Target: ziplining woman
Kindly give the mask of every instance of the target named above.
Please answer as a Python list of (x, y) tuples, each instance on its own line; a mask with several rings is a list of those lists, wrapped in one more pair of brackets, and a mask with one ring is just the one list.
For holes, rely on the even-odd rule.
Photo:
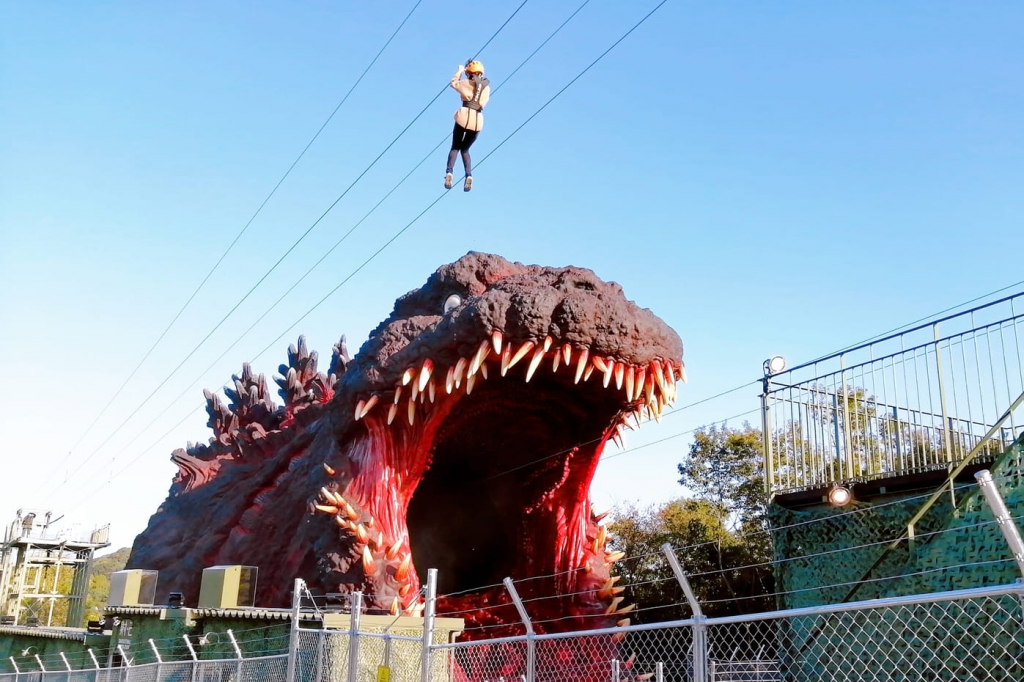
[[(471, 60), (465, 66), (460, 65), (451, 80), (451, 87), (459, 93), (462, 99), (462, 104), (455, 114), (455, 122), (451, 149), (449, 153), (445, 178), (445, 189), (451, 189), (453, 182), (453, 169), (457, 156), (461, 152), (465, 173), (464, 191), (469, 192), (472, 187), (472, 169), (469, 149), (483, 127), (484, 119), (482, 111), (489, 100), (490, 93), (489, 80), (484, 77), (484, 67), (480, 61)], [(461, 79), (464, 74), (466, 79)]]

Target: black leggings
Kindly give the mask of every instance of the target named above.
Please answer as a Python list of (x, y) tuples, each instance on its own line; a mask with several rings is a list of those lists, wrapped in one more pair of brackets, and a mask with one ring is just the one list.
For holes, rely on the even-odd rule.
[(465, 128), (457, 123), (455, 123), (453, 133), (452, 146), (448, 157), (447, 168), (447, 173), (451, 173), (456, 160), (457, 155), (461, 152), (463, 162), (466, 176), (470, 176), (472, 172), (471, 159), (468, 151), (477, 137), (479, 131), (472, 131)]

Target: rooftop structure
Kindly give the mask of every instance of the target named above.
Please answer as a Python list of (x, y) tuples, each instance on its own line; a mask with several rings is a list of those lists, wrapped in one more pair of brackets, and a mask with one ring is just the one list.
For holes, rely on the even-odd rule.
[(109, 526), (83, 531), (73, 526), (56, 527), (63, 517), (54, 517), (50, 510), (19, 509), (15, 519), (5, 530), (3, 543), (0, 547), (0, 625), (82, 626), (85, 615), (85, 603), (95, 551), (109, 546)]

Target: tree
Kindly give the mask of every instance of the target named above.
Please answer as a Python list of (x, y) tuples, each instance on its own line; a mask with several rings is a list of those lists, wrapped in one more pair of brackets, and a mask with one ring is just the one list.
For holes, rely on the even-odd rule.
[(681, 589), (660, 549), (665, 542), (672, 545), (684, 570), (691, 576), (691, 586), (706, 615), (720, 616), (769, 610), (774, 602), (768, 595), (774, 590), (771, 568), (771, 543), (767, 532), (767, 500), (763, 483), (763, 452), (760, 432), (746, 425), (741, 429), (711, 427), (699, 429), (686, 457), (678, 466), (680, 482), (692, 496), (645, 509), (630, 505), (615, 510), (615, 519), (610, 525), (613, 547), (626, 552), (628, 558), (618, 564), (621, 585), (627, 586), (626, 597), (642, 606), (636, 617), (641, 623), (688, 616), (690, 612)]
[(712, 502), (725, 512), (729, 519), (727, 526), (731, 529), (749, 533), (766, 529), (767, 496), (764, 486), (763, 446), (761, 432), (745, 423), (742, 429), (712, 426), (697, 429), (687, 457), (678, 466), (680, 484), (693, 493), (695, 498)]

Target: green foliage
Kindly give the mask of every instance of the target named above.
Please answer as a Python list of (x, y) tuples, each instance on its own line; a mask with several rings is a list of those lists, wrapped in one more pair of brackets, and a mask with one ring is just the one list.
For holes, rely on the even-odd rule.
[(621, 585), (628, 586), (624, 596), (642, 607), (633, 620), (640, 622), (653, 622), (691, 615), (681, 590), (660, 548), (666, 542), (672, 545), (684, 570), (692, 577), (691, 584), (706, 616), (718, 616), (769, 610), (775, 602), (765, 595), (773, 592), (770, 537), (765, 533), (767, 500), (764, 492), (761, 433), (745, 424), (742, 429), (712, 427), (699, 429), (684, 461), (679, 464), (680, 482), (693, 496), (677, 499), (662, 505), (642, 508), (630, 504), (615, 510), (615, 519), (610, 525), (613, 548), (625, 551), (628, 558), (617, 565)]
[(110, 577), (113, 572), (124, 569), (131, 552), (131, 548), (121, 548), (94, 561), (89, 590), (86, 601), (86, 609), (87, 619), (95, 619), (100, 615), (109, 595), (110, 585)]

